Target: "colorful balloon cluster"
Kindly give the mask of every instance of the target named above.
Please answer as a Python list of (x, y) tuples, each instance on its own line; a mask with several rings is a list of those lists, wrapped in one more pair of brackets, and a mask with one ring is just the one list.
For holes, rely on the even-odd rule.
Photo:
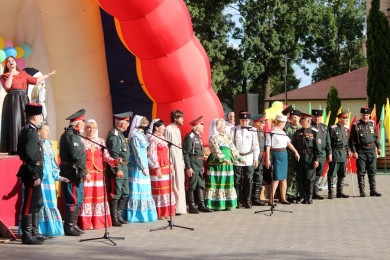
[(4, 61), (8, 57), (12, 56), (16, 58), (16, 62), (19, 68), (22, 69), (24, 68), (26, 64), (26, 60), (32, 53), (32, 49), (30, 45), (26, 44), (22, 44), (21, 46), (15, 47), (14, 47), (12, 42), (10, 40), (6, 40), (2, 37), (0, 35), (0, 63)]

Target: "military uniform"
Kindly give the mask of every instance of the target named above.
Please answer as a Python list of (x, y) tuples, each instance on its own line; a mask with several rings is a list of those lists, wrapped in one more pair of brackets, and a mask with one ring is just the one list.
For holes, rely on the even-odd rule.
[[(258, 129), (257, 130), (257, 135), (259, 147), (258, 165), (254, 170), (253, 178), (252, 193), (252, 205), (259, 206), (264, 206), (265, 204), (266, 203), (260, 201), (260, 193), (263, 181), (263, 161), (265, 150), (265, 136), (263, 131)], [(260, 122), (266, 121), (265, 114), (262, 114), (257, 116), (253, 116), (252, 119), (254, 122), (257, 121), (262, 121)]]
[[(203, 162), (204, 150), (201, 138), (193, 129), (191, 132), (186, 135), (183, 141), (183, 156), (186, 170), (191, 169), (193, 170), (192, 176), (188, 178), (187, 193), (187, 197), (189, 204), (189, 213), (199, 213), (196, 211), (209, 212), (213, 211), (205, 206), (204, 202), (204, 198), (205, 180), (203, 175), (204, 169)], [(202, 116), (190, 122), (190, 125), (195, 126), (200, 123)], [(198, 197), (198, 209), (196, 209), (194, 199), (194, 190)]]
[[(376, 191), (376, 181), (375, 179), (377, 158), (376, 149), (380, 149), (380, 144), (378, 140), (378, 136), (376, 132), (375, 126), (375, 122), (371, 120), (365, 123), (362, 119), (354, 123), (350, 131), (350, 138), (349, 140), (351, 151), (358, 154), (358, 158), (356, 162), (357, 166), (358, 182), (361, 198), (365, 196), (365, 190), (364, 192), (365, 185), (364, 176), (367, 171), (370, 187), (370, 196), (381, 196), (381, 194)], [(362, 108), (361, 111), (362, 114), (371, 114), (371, 109), (366, 108)]]
[[(22, 217), (21, 225), (22, 233), (22, 243), (27, 244), (42, 244), (43, 240), (39, 234), (38, 229), (39, 212), (43, 204), (41, 184), (34, 186), (34, 182), (38, 180), (42, 180), (43, 172), (43, 151), (41, 143), (38, 136), (37, 127), (34, 123), (28, 122), (19, 133), (17, 148), (18, 155), (23, 162), (19, 170), (17, 175), (22, 181), (24, 185), (23, 200), (21, 213)], [(42, 106), (40, 105), (30, 103), (26, 105), (25, 111), (27, 116), (42, 114)]]
[[(332, 154), (332, 151), (330, 141), (329, 131), (328, 126), (322, 123), (314, 124), (316, 123), (312, 122), (312, 127), (317, 129), (318, 130), (317, 135), (317, 141), (319, 153), (319, 157), (317, 158), (319, 163), (319, 166), (315, 169), (316, 171), (316, 176), (315, 178), (313, 199), (323, 199), (323, 197), (318, 194), (319, 189), (318, 184), (319, 186), (319, 180), (323, 172), (326, 160), (326, 156), (327, 157)], [(322, 116), (323, 111), (321, 110), (317, 110), (313, 109), (312, 111), (312, 115), (315, 116)]]
[[(60, 166), (61, 171), (60, 175), (70, 180), (67, 182), (61, 182), (66, 205), (66, 214), (64, 226), (65, 235), (74, 236), (80, 236), (83, 232), (77, 225), (77, 220), (80, 208), (84, 200), (84, 191), (83, 180), (87, 173), (86, 166), (86, 157), (84, 145), (78, 133), (80, 132), (70, 125), (64, 132), (61, 136), (59, 147), (61, 161)], [(84, 120), (85, 109), (82, 109), (65, 119), (71, 122), (75, 122)]]
[(300, 159), (298, 163), (297, 172), (297, 177), (298, 185), (301, 186), (304, 191), (305, 197), (304, 203), (308, 204), (312, 204), (312, 198), (314, 186), (315, 177), (316, 177), (315, 169), (313, 165), (313, 162), (317, 161), (320, 155), (318, 147), (318, 135), (317, 137), (318, 130), (314, 128), (302, 128), (297, 130), (292, 139), (292, 143), (300, 155)]
[(329, 129), (332, 151), (332, 162), (329, 163), (329, 169), (327, 177), (328, 179), (328, 199), (333, 199), (333, 181), (337, 173), (337, 198), (348, 198), (349, 196), (343, 193), (344, 179), (346, 175), (346, 167), (348, 154), (349, 150), (348, 139), (348, 129), (346, 126), (339, 124), (332, 125)]
[[(107, 183), (107, 187), (109, 198), (110, 210), (113, 226), (120, 226), (127, 223), (123, 218), (122, 214), (124, 209), (127, 208), (127, 204), (129, 195), (128, 170), (128, 162), (130, 155), (127, 141), (123, 133), (118, 127), (114, 127), (107, 135), (106, 142), (107, 148), (112, 158), (117, 159), (121, 158), (122, 162), (115, 167), (107, 165), (106, 169)], [(130, 112), (113, 115), (118, 120), (124, 120), (128, 121), (132, 113)], [(120, 170), (123, 172), (124, 177), (118, 177), (117, 174)]]

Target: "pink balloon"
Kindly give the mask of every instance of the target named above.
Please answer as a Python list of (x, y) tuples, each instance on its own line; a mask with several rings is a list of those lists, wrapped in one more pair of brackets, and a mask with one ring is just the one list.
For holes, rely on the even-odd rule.
[(6, 48), (13, 47), (13, 43), (9, 40), (4, 40), (4, 50)]
[(26, 65), (26, 60), (23, 58), (19, 59), (16, 59), (16, 63), (20, 70), (24, 69)]

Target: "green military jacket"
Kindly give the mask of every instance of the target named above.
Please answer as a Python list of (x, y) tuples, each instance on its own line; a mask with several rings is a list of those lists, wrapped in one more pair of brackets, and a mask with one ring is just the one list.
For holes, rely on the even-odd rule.
[(316, 124), (315, 125), (312, 121), (312, 127), (318, 130), (317, 135), (317, 141), (319, 153), (319, 158), (324, 158), (327, 156), (332, 154), (332, 150), (331, 146), (329, 133), (328, 126), (322, 123)]
[(80, 181), (84, 178), (87, 173), (86, 166), (86, 157), (85, 148), (83, 143), (77, 131), (73, 127), (69, 127), (64, 129), (65, 130), (60, 139), (60, 157), (61, 161), (60, 165), (61, 173), (60, 171), (61, 176), (65, 177), (71, 180)]
[(116, 167), (112, 167), (108, 165), (106, 169), (106, 172), (112, 176), (116, 176), (116, 172), (118, 171), (122, 171), (124, 175), (124, 178), (128, 178), (128, 162), (130, 154), (130, 152), (128, 148), (128, 144), (125, 137), (124, 136), (122, 131), (115, 127), (110, 131), (109, 132), (106, 139), (106, 144), (111, 157), (115, 159), (120, 158), (122, 158), (122, 163), (120, 164)]
[(23, 162), (21, 166), (17, 175), (23, 182), (27, 182), (32, 179), (33, 180), (42, 179), (43, 173), (43, 154), (42, 145), (40, 141), (36, 126), (31, 123), (27, 123), (22, 129), (19, 134), (18, 140), (17, 151), (20, 158)]
[(335, 124), (337, 125), (332, 125), (329, 129), (330, 138), (331, 142), (331, 145), (333, 153), (332, 157), (332, 161), (337, 162), (345, 162), (347, 158), (348, 150), (349, 152), (348, 137), (348, 129), (347, 127), (340, 124)]
[(362, 151), (360, 152), (369, 151), (373, 151), (375, 146), (380, 150), (380, 145), (374, 121), (370, 120), (366, 123), (360, 119), (359, 121), (355, 122), (352, 127), (350, 132), (350, 136), (349, 143), (352, 152)]
[(299, 164), (300, 162), (306, 165), (311, 164), (316, 161), (320, 158), (320, 152), (318, 148), (318, 138), (317, 134), (320, 130), (313, 128), (301, 128), (297, 130), (292, 139), (292, 143), (298, 152), (300, 156)]
[(201, 139), (201, 137), (193, 131), (190, 131), (185, 137), (183, 141), (183, 145), (182, 149), (184, 160), (186, 170), (187, 169), (191, 168), (195, 171), (198, 171), (202, 169), (203, 165), (204, 148)]

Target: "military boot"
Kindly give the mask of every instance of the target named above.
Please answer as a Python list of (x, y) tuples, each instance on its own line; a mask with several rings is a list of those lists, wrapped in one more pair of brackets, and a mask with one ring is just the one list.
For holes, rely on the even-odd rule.
[(260, 192), (260, 188), (262, 187), (258, 187), (256, 186), (253, 191), (252, 196), (252, 205), (255, 206), (265, 206), (265, 203), (261, 202), (259, 198)]
[(32, 234), (36, 239), (41, 241), (45, 240), (45, 236), (44, 238), (39, 232), (39, 213), (36, 213), (32, 214)]
[(118, 222), (120, 222), (122, 224), (128, 224), (128, 220), (127, 222), (124, 218), (123, 220), (123, 211), (124, 209), (127, 210), (127, 206), (128, 198), (122, 198), (118, 200), (117, 216)]
[(249, 183), (249, 185), (245, 185), (244, 194), (243, 193), (244, 197), (244, 202), (243, 204), (245, 208), (251, 208), (251, 199), (252, 183)]
[(314, 182), (307, 182), (306, 185), (306, 198), (304, 204), (313, 204), (313, 196), (314, 186)]
[(343, 193), (344, 179), (344, 177), (338, 177), (337, 184), (337, 190), (336, 197), (339, 198), (349, 198), (349, 195)]
[(64, 232), (66, 236), (81, 236), (81, 233), (76, 230), (74, 224), (75, 218), (77, 222), (77, 216), (74, 211), (67, 210), (65, 219), (64, 228)]
[(365, 189), (365, 184), (364, 175), (358, 175), (358, 183), (360, 195), (360, 197), (364, 197), (366, 196)]
[(242, 208), (241, 201), (241, 185), (235, 185), (235, 187), (237, 195), (237, 207), (236, 207), (237, 209)]
[(76, 206), (74, 212), (75, 210), (74, 218), (72, 222), (74, 223), (74, 229), (80, 233), (83, 234), (85, 234), (85, 231), (81, 228), (78, 226), (77, 221), (78, 223), (78, 218), (80, 210), (80, 206)]
[(305, 202), (305, 192), (304, 183), (300, 182), (298, 182), (297, 187), (297, 194), (296, 198), (297, 196), (296, 202), (297, 204), (301, 204)]
[(192, 191), (187, 191), (187, 198), (189, 206), (189, 213), (194, 214), (198, 214), (199, 212), (195, 204), (194, 193), (194, 191), (190, 190)]
[(123, 225), (118, 221), (117, 214), (118, 204), (118, 200), (113, 200), (109, 203), (110, 207), (110, 211), (112, 222), (112, 226), (120, 227)]
[(334, 192), (333, 187), (334, 183), (334, 179), (333, 177), (329, 177), (329, 175), (327, 179), (328, 185), (328, 199), (333, 199), (334, 197)]
[(377, 192), (376, 189), (376, 182), (375, 175), (368, 175), (370, 187), (370, 196), (374, 196), (379, 197), (381, 196), (381, 193)]
[(321, 200), (325, 199), (323, 197), (318, 194), (319, 188), (319, 177), (316, 177), (315, 180), (314, 184), (313, 199)]
[(199, 188), (197, 189), (198, 199), (198, 211), (203, 212), (212, 212), (214, 211), (205, 206), (204, 199), (204, 194), (203, 189)]
[(32, 214), (27, 214), (29, 215), (24, 215), (23, 214), (21, 223), (22, 235), (22, 242), (23, 244), (36, 245), (43, 244), (44, 242), (43, 240), (39, 240), (35, 237), (33, 235), (33, 219)]

